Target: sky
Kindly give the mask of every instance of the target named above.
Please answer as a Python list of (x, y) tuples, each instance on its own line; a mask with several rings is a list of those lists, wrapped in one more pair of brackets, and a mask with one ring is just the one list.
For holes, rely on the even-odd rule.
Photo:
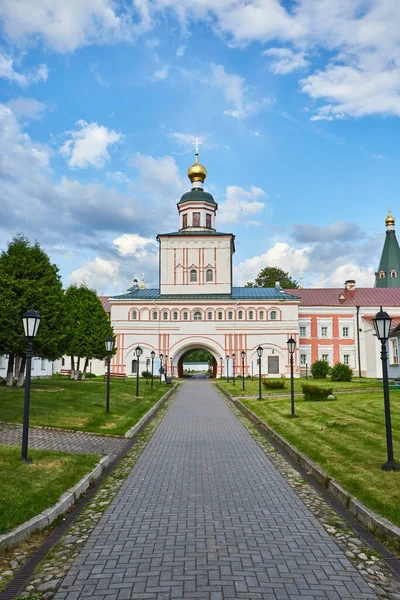
[(372, 286), (385, 236), (385, 220), (389, 207), (399, 220), (400, 128), (400, 2), (393, 0), (135, 0), (2, 0), (0, 4), (0, 246), (2, 250), (17, 232), (39, 242), (59, 268), (65, 286), (84, 283), (102, 294), (124, 293), (135, 277), (156, 288), (158, 281), (158, 233), (178, 230), (177, 200), (191, 187), (185, 172), (194, 159), (193, 139), (200, 138), (200, 161), (208, 170), (205, 186), (218, 203), (217, 230), (235, 234), (234, 285), (243, 285), (265, 266), (280, 266), (307, 287), (341, 287), (346, 279), (355, 279), (358, 286)]

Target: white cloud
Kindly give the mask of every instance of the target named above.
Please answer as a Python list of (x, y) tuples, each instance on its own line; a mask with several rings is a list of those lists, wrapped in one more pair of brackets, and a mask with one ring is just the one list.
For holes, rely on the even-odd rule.
[(224, 203), (219, 204), (218, 217), (218, 222), (223, 223), (244, 223), (248, 222), (247, 218), (261, 213), (265, 207), (265, 203), (258, 199), (266, 197), (266, 193), (260, 188), (253, 186), (247, 191), (238, 186), (228, 186), (226, 190), (226, 199)]
[(33, 98), (18, 97), (10, 100), (7, 104), (11, 109), (17, 118), (23, 118), (31, 120), (37, 120), (41, 118), (46, 109), (46, 104), (40, 102)]
[(168, 77), (169, 69), (169, 65), (163, 65), (153, 73), (153, 80), (156, 81), (163, 80), (167, 78)]
[(176, 53), (176, 57), (179, 58), (183, 57), (186, 51), (187, 47), (186, 45), (181, 45), (177, 48)]
[(299, 51), (300, 52), (295, 52), (289, 48), (271, 48), (263, 52), (264, 56), (271, 57), (270, 70), (275, 74), (287, 74), (299, 69), (308, 67), (309, 62), (305, 57), (305, 52)]
[(141, 260), (147, 257), (151, 254), (155, 254), (158, 247), (156, 241), (152, 238), (147, 238), (143, 237), (138, 234), (124, 234), (121, 236), (113, 240), (113, 244), (117, 249), (119, 254), (124, 257), (127, 256), (134, 256), (137, 260)]
[(37, 83), (41, 81), (46, 81), (48, 77), (48, 69), (46, 65), (42, 64), (35, 67), (25, 73), (19, 73), (14, 68), (14, 60), (9, 56), (0, 50), (0, 77), (16, 83), (22, 87), (25, 87), (33, 83)]
[(241, 77), (235, 74), (230, 74), (226, 72), (224, 66), (212, 64), (210, 83), (221, 90), (222, 90), (227, 101), (233, 105), (233, 108), (224, 110), (224, 114), (241, 119), (258, 113), (264, 105), (273, 103), (272, 97), (259, 100), (250, 99), (249, 91), (245, 84), (245, 80)]
[(136, 157), (132, 160), (132, 164), (139, 170), (140, 174), (141, 185), (148, 190), (150, 190), (156, 195), (160, 195), (164, 198), (166, 193), (174, 194), (178, 195), (185, 188), (185, 181), (180, 177), (178, 167), (173, 157), (168, 155), (160, 158), (156, 158), (137, 153)]
[(92, 261), (85, 262), (80, 268), (74, 270), (69, 276), (70, 283), (79, 285), (83, 283), (88, 287), (97, 290), (100, 288), (109, 290), (121, 285), (121, 280), (118, 261), (107, 260), (97, 257)]
[(363, 268), (356, 264), (349, 262), (339, 266), (331, 272), (321, 273), (319, 278), (314, 282), (313, 287), (344, 287), (344, 282), (348, 279), (355, 279), (357, 287), (372, 287), (375, 279), (375, 270), (373, 267)]
[(114, 172), (107, 172), (106, 174), (106, 178), (117, 183), (126, 184), (124, 183), (129, 183), (130, 180), (126, 174), (120, 171), (116, 171)]
[[(116, 4), (111, 0), (42, 0), (34, 2), (30, 0), (1, 0), (0, 5), (0, 19), (3, 25), (3, 30), (7, 38), (18, 43), (30, 43), (40, 40), (56, 51), (62, 53), (72, 52), (80, 46), (96, 43), (104, 43), (127, 39), (130, 35), (131, 20), (129, 11), (118, 16), (116, 9)], [(140, 13), (143, 21), (146, 17), (146, 11), (141, 9)]]
[(295, 223), (293, 226), (293, 239), (298, 242), (303, 242), (307, 243), (312, 242), (323, 242), (354, 239), (360, 237), (360, 231), (359, 226), (355, 223), (340, 220), (332, 223), (326, 227), (319, 226), (311, 224), (299, 223)]
[(76, 121), (79, 129), (68, 132), (71, 136), (71, 139), (67, 140), (60, 149), (60, 153), (67, 157), (69, 166), (72, 167), (86, 168), (90, 166), (97, 168), (103, 168), (105, 164), (110, 158), (108, 151), (108, 147), (114, 144), (122, 139), (122, 135), (116, 132), (94, 122), (89, 124), (82, 120)]

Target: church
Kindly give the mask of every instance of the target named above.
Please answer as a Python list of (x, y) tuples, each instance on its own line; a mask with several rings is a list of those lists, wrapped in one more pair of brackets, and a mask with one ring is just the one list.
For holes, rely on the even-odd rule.
[[(159, 234), (159, 288), (147, 289), (136, 280), (126, 293), (112, 297), (102, 297), (103, 304), (111, 319), (115, 334), (117, 351), (112, 362), (112, 372), (132, 376), (140, 375), (155, 352), (154, 373), (158, 373), (161, 365), (165, 367), (168, 375), (182, 376), (184, 357), (194, 349), (206, 349), (214, 357), (212, 373), (214, 377), (241, 375), (258, 375), (259, 367), (257, 349), (262, 347), (261, 370), (263, 377), (286, 377), (290, 372), (287, 340), (292, 336), (297, 342), (294, 358), (294, 374), (299, 377), (316, 359), (325, 359), (332, 365), (339, 361), (349, 365), (358, 376), (380, 377), (381, 373), (378, 343), (374, 334), (372, 319), (381, 306), (391, 315), (394, 329), (400, 322), (400, 250), (394, 230), (395, 221), (390, 212), (386, 220), (386, 237), (374, 288), (357, 288), (355, 280), (346, 281), (343, 288), (283, 289), (278, 281), (273, 288), (234, 287), (232, 262), (235, 249), (235, 235), (216, 230), (218, 206), (212, 195), (203, 188), (208, 171), (199, 162), (197, 149), (195, 163), (187, 169), (192, 189), (184, 194), (177, 204), (179, 223), (178, 231)], [(398, 366), (398, 338), (394, 337), (389, 344), (389, 363)], [(143, 350), (139, 364), (135, 352), (137, 345)]]

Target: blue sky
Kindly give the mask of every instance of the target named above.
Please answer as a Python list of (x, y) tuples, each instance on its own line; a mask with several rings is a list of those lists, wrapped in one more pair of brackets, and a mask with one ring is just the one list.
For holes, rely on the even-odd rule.
[(176, 202), (190, 186), (185, 172), (193, 160), (193, 139), (201, 138), (200, 160), (209, 170), (205, 188), (213, 193), (219, 205), (216, 228), (236, 234), (235, 283), (241, 286), (267, 264), (283, 267), (296, 279), (302, 269), (306, 286), (341, 286), (346, 278), (355, 278), (360, 285), (371, 286), (384, 239), (384, 222), (389, 204), (398, 219), (400, 82), (400, 4), (395, 0), (301, 0), (289, 2), (274, 0), (125, 0), (120, 2), (109, 0), (3, 0), (0, 6), (0, 148), (1, 248), (19, 231), (38, 241), (60, 267), (64, 284), (85, 282), (102, 293), (119, 293), (144, 272), (147, 285), (157, 284), (157, 233), (178, 229)]

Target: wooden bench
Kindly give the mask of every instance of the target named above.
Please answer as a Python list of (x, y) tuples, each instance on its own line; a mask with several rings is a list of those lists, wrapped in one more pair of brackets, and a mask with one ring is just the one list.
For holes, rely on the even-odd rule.
[[(116, 379), (122, 379), (125, 383), (126, 378), (126, 374), (122, 373), (120, 373), (110, 372), (110, 380), (111, 378)], [(105, 373), (104, 375), (104, 379), (105, 381), (107, 377), (107, 373)]]
[(69, 369), (61, 369), (59, 373), (61, 375), (69, 375), (70, 377), (71, 373), (71, 370)]

